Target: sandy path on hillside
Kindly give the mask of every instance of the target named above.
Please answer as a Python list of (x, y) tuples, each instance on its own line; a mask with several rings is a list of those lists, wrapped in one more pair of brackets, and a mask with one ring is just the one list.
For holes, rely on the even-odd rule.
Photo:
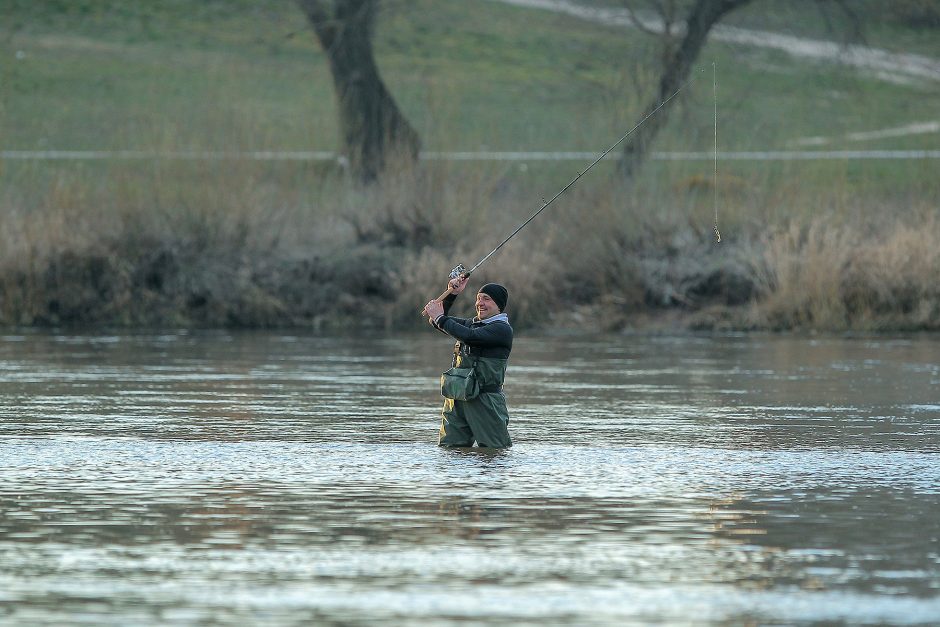
[[(913, 54), (893, 53), (883, 50), (857, 45), (841, 45), (833, 42), (809, 39), (763, 31), (720, 25), (712, 30), (710, 36), (714, 40), (743, 45), (776, 49), (797, 57), (815, 60), (838, 63), (870, 71), (878, 78), (895, 83), (909, 83), (920, 80), (940, 82), (940, 61), (934, 58)], [(585, 7), (569, 0), (494, 0), (507, 4), (562, 13), (594, 22), (629, 27), (634, 26), (627, 9)], [(641, 19), (645, 27), (658, 31), (662, 31), (662, 24), (659, 20)]]

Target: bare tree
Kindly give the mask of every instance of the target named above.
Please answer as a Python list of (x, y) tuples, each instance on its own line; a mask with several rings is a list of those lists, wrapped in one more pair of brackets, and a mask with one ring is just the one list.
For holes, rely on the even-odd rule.
[[(646, 110), (647, 115), (674, 94), (686, 83), (712, 28), (729, 13), (750, 3), (754, 0), (622, 0), (632, 22), (640, 31), (657, 35), (662, 43), (661, 54), (662, 71), (657, 98)], [(806, 0), (805, 5), (815, 7), (830, 33), (839, 34), (846, 44), (852, 41), (864, 41), (864, 32), (858, 7), (849, 0)], [(651, 145), (658, 133), (667, 124), (669, 107), (663, 107), (658, 113), (647, 120), (624, 146), (620, 170), (628, 178), (634, 177), (647, 157)], [(681, 23), (678, 17), (684, 7), (689, 7), (685, 22)], [(939, 0), (923, 0), (924, 5), (931, 5)], [(891, 4), (891, 10), (896, 10), (902, 3)], [(922, 0), (910, 0), (907, 4), (918, 4)]]
[(372, 43), (377, 9), (377, 0), (297, 0), (327, 55), (338, 103), (342, 138), (352, 174), (360, 181), (366, 183), (373, 182), (388, 165), (391, 157), (399, 157), (416, 161), (420, 145), (420, 137), (401, 112), (382, 80), (375, 61)]
[[(730, 12), (747, 4), (753, 0), (695, 0), (685, 21), (685, 27), (679, 40), (673, 34), (673, 16), (677, 14), (676, 0), (650, 0), (651, 5), (655, 7), (662, 20), (660, 28), (665, 35), (667, 44), (663, 53), (663, 68), (656, 100), (646, 110), (647, 115), (672, 95), (687, 81), (693, 65), (697, 60), (712, 27)], [(646, 158), (653, 140), (668, 121), (668, 107), (664, 107), (642, 125), (624, 146), (620, 170), (626, 178), (633, 178)], [(635, 3), (627, 2), (634, 23), (647, 32), (654, 28), (647, 22), (642, 20), (630, 5)]]

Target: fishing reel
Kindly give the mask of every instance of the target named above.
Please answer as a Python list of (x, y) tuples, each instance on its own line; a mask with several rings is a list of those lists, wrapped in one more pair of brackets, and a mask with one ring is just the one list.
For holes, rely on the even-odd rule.
[(459, 264), (450, 271), (449, 276), (448, 289), (434, 300), (442, 301), (451, 293), (450, 282), (451, 281), (465, 277), (468, 277), (470, 273), (463, 264)]
[(459, 264), (450, 271), (449, 277), (448, 288), (448, 294), (451, 290), (450, 284), (455, 280), (462, 279), (469, 277), (469, 272), (463, 264)]

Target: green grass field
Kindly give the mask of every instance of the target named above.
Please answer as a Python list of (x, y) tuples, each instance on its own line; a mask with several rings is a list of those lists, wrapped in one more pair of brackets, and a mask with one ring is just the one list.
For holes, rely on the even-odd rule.
[[(303, 162), (129, 160), (31, 161), (0, 161), (0, 219), (3, 223), (0, 321), (10, 324), (328, 325), (345, 323), (365, 307), (369, 326), (408, 326), (415, 303), (438, 291), (450, 266), (480, 257), (587, 164), (578, 162), (434, 163), (392, 177), (376, 190), (356, 190), (334, 164)], [(940, 184), (935, 160), (721, 161), (716, 196), (711, 161), (651, 161), (634, 187), (621, 185), (611, 164), (602, 163), (486, 267), (487, 277), (516, 283), (515, 313), (527, 323), (547, 324), (547, 309), (573, 299), (617, 328), (658, 307), (680, 312), (693, 327), (939, 328), (940, 310), (932, 255), (915, 267), (896, 259), (896, 276), (863, 274), (860, 258), (915, 229), (925, 250), (940, 249), (936, 221)], [(326, 59), (295, 3), (271, 0), (131, 2), (127, 0), (52, 1), (0, 0), (0, 150), (282, 151), (338, 150), (336, 112)], [(434, 151), (602, 151), (637, 122), (656, 85), (658, 42), (640, 32), (486, 0), (418, 0), (383, 2), (375, 48), (386, 83), (421, 136), (424, 149)], [(658, 151), (710, 151), (714, 141), (713, 62), (717, 65), (720, 147), (725, 152), (799, 149), (804, 138), (821, 138), (820, 150), (937, 150), (938, 132), (853, 140), (853, 135), (939, 120), (940, 80), (889, 81), (870, 72), (832, 63), (801, 60), (779, 51), (710, 42), (654, 149)], [(821, 223), (836, 238), (827, 245), (847, 247), (841, 266), (814, 268), (834, 275), (805, 301), (773, 295), (798, 293), (810, 270), (783, 272), (783, 256), (767, 258), (794, 228), (801, 234), (785, 249), (797, 257)], [(868, 42), (888, 50), (940, 58), (938, 29), (916, 29), (884, 18), (883, 7), (866, 6)], [(848, 26), (796, 18), (798, 7), (758, 1), (728, 23), (809, 37), (839, 36)], [(726, 245), (718, 249), (709, 242), (716, 197)]]

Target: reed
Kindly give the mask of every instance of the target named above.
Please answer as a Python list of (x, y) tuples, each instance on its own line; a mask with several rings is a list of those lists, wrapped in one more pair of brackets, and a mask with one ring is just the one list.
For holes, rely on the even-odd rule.
[(933, 211), (925, 211), (917, 218), (880, 225), (865, 223), (832, 223), (820, 218), (803, 225), (795, 223), (767, 234), (765, 253), (756, 265), (761, 267), (761, 295), (755, 311), (757, 324), (773, 328), (807, 328), (837, 331), (849, 329), (867, 331), (940, 329), (940, 295), (935, 278), (940, 270), (940, 255), (937, 251), (940, 229)]
[[(0, 323), (8, 325), (299, 326), (323, 330), (349, 327), (410, 329), (419, 323), (415, 308), (443, 289), (448, 270), (458, 262), (474, 264), (537, 207), (546, 179), (516, 179), (510, 167), (439, 163), (403, 169), (366, 191), (350, 185), (340, 170), (242, 161), (203, 161), (44, 166), (26, 163), (4, 173), (13, 182), (3, 190)], [(940, 267), (940, 228), (931, 202), (905, 207), (853, 196), (850, 187), (834, 180), (827, 194), (799, 192), (789, 178), (751, 180), (731, 172), (718, 180), (724, 243), (717, 245), (711, 233), (712, 180), (704, 176), (684, 176), (678, 171), (653, 171), (642, 185), (627, 187), (609, 175), (573, 190), (476, 272), (474, 284), (495, 280), (510, 286), (512, 314), (520, 326), (580, 326), (611, 331), (669, 315), (672, 323), (697, 328), (876, 330), (936, 329), (940, 318), (940, 292), (934, 283)]]

